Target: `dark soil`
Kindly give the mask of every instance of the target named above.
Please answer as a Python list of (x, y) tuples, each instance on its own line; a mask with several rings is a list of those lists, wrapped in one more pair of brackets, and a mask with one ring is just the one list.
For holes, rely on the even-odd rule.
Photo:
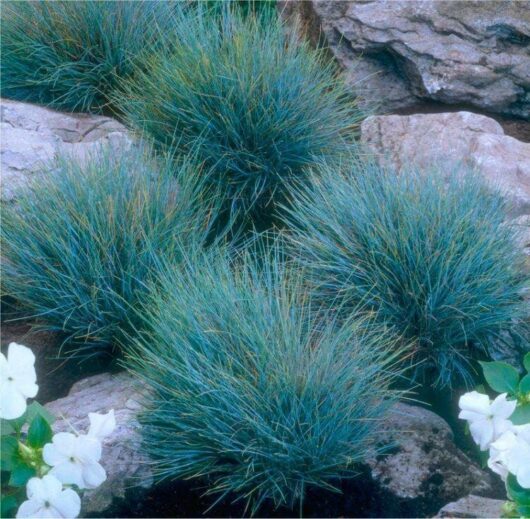
[[(445, 503), (441, 501), (431, 500), (400, 500), (383, 490), (370, 477), (368, 470), (364, 469), (357, 478), (339, 481), (335, 483), (342, 493), (335, 493), (313, 488), (308, 489), (302, 508), (290, 509), (283, 507), (276, 509), (269, 503), (262, 506), (254, 516), (270, 518), (295, 517), (432, 517)], [(139, 493), (138, 489), (131, 489), (125, 499), (120, 500), (108, 509), (104, 517), (128, 517), (132, 518), (149, 517), (216, 517), (248, 517), (249, 513), (242, 502), (236, 500), (235, 496), (229, 496), (213, 506), (217, 497), (204, 495), (207, 485), (203, 482), (179, 480), (158, 485), (148, 492)]]
[(0, 342), (3, 353), (7, 353), (7, 347), (10, 342), (16, 342), (31, 348), (36, 357), (37, 382), (40, 387), (36, 399), (42, 404), (66, 396), (74, 383), (81, 379), (109, 370), (109, 362), (102, 359), (90, 359), (82, 361), (72, 359), (58, 358), (60, 348), (64, 340), (60, 334), (44, 331), (39, 331), (34, 321), (3, 321), (1, 325)]

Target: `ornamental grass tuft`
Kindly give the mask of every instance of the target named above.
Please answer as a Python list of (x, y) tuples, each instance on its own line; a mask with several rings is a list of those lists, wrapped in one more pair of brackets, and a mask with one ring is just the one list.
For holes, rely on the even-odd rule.
[(65, 333), (76, 354), (83, 356), (120, 353), (116, 346), (122, 332), (129, 327), (137, 306), (144, 296), (147, 281), (155, 275), (159, 255), (167, 255), (170, 261), (178, 262), (185, 248), (200, 246), (207, 229), (206, 203), (198, 199), (205, 191), (189, 180), (198, 177), (190, 171), (194, 166), (189, 162), (181, 162), (175, 179), (175, 162), (163, 157), (153, 158), (147, 149), (138, 148), (117, 152), (107, 148), (96, 151), (80, 162), (66, 155), (59, 158), (51, 171), (42, 171), (31, 190), (18, 194), (15, 204), (3, 204), (1, 232), (3, 294), (16, 299), (21, 314), (36, 317), (44, 328)]
[(262, 231), (274, 225), (277, 204), (285, 201), (286, 187), (293, 181), (306, 179), (306, 168), (322, 157), (331, 162), (347, 149), (354, 136), (361, 114), (332, 63), (321, 50), (313, 50), (307, 42), (299, 40), (283, 26), (275, 10), (265, 9), (244, 14), (240, 9), (217, 9), (212, 12), (198, 6), (195, 10), (182, 11), (175, 19), (172, 39), (162, 52), (154, 53), (123, 86), (117, 102), (128, 121), (163, 148), (170, 148), (179, 155), (196, 149), (200, 160), (209, 167), (208, 182), (220, 188), (223, 204), (219, 222), (232, 221), (239, 231), (254, 227)]
[(339, 327), (330, 313), (317, 315), (305, 294), (302, 274), (289, 271), (279, 259), (283, 253), (273, 246), (266, 262), (251, 249), (232, 257), (222, 250), (210, 249), (207, 254), (190, 258), (181, 269), (169, 268), (160, 275), (158, 286), (147, 299), (141, 311), (146, 323), (144, 332), (128, 352), (127, 364), (134, 374), (149, 387), (141, 420), (145, 450), (152, 459), (152, 468), (158, 479), (199, 478), (209, 487), (208, 493), (243, 500), (252, 514), (257, 513), (261, 504), (270, 499), (275, 506), (293, 506), (303, 498), (306, 488), (312, 486), (334, 490), (333, 479), (355, 475), (355, 463), (363, 460), (371, 449), (378, 453), (375, 437), (381, 421), (400, 394), (388, 388), (398, 374), (394, 365), (402, 355), (392, 336), (379, 326), (371, 326), (369, 317), (353, 318)]
[(174, 1), (131, 0), (115, 1), (7, 1), (2, 3), (1, 26), (1, 74), (2, 78), (1, 91), (3, 97), (49, 105), (59, 110), (96, 112), (111, 111), (113, 107), (109, 105), (109, 97), (119, 78), (128, 77), (142, 52), (151, 47), (155, 48), (160, 42), (161, 35), (170, 33)]
[(445, 386), (457, 381), (471, 383), (476, 369), (473, 359), (488, 358), (496, 347), (509, 339), (512, 346), (525, 346), (521, 290), (529, 283), (524, 271), (514, 228), (505, 223), (507, 205), (500, 196), (487, 190), (477, 177), (461, 172), (443, 173), (434, 169), (422, 173), (411, 171), (397, 175), (394, 171), (381, 169), (372, 163), (359, 164), (343, 174), (330, 167), (312, 186), (293, 189), (293, 209), (287, 209), (287, 219), (291, 227), (290, 248), (302, 265), (308, 269), (316, 300), (331, 307), (338, 305), (344, 317), (361, 303), (376, 312), (379, 319), (393, 326), (399, 335), (414, 343), (415, 378), (437, 386)]

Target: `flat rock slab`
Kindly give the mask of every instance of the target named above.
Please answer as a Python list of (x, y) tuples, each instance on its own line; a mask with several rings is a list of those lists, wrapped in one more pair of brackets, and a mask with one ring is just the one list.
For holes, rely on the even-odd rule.
[(502, 509), (504, 501), (477, 496), (473, 495), (469, 495), (445, 506), (440, 510), (436, 517), (451, 518), (500, 518), (502, 515)]
[(117, 374), (106, 373), (82, 380), (74, 384), (68, 396), (47, 404), (46, 407), (57, 419), (53, 426), (54, 432), (71, 431), (72, 427), (80, 432), (87, 432), (89, 424), (88, 412), (106, 413), (111, 409), (115, 410), (116, 427), (113, 433), (104, 440), (101, 463), (107, 473), (107, 480), (97, 489), (86, 491), (82, 501), (82, 514), (102, 512), (110, 506), (114, 498), (124, 498), (127, 489), (134, 487), (150, 488), (153, 484), (153, 480), (147, 459), (141, 454), (140, 443), (139, 425), (136, 414), (141, 410), (141, 390), (129, 374), (122, 372)]
[(85, 114), (68, 114), (59, 112), (37, 105), (4, 99), (0, 103), (0, 129), (2, 136), (0, 147), (0, 164), (2, 172), (2, 181), (0, 195), (1, 201), (9, 201), (16, 198), (16, 192), (28, 185), (32, 178), (60, 153), (67, 153), (81, 159), (103, 144), (117, 148), (128, 147), (132, 143), (126, 128), (120, 123), (109, 117)]
[(413, 106), (425, 101), (472, 106), (488, 112), (501, 113), (526, 119), (530, 118), (530, 52), (530, 3), (525, 1), (481, 0), (452, 1), (442, 0), (366, 0), (344, 1), (314, 0), (290, 0), (279, 3), (287, 19), (300, 19), (302, 31), (312, 40), (326, 46), (344, 71), (348, 81), (369, 105), (379, 105), (388, 111)]

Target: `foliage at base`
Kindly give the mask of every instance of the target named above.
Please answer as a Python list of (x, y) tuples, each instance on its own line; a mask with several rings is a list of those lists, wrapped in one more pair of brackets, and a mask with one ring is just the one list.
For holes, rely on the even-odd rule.
[(147, 330), (136, 343), (127, 359), (127, 364), (150, 389), (146, 397), (146, 409), (141, 418), (145, 450), (152, 459), (154, 473), (161, 479), (208, 477), (210, 492), (224, 495), (232, 493), (245, 501), (254, 514), (264, 500), (271, 499), (276, 506), (285, 505), (293, 507), (311, 485), (331, 489), (333, 478), (355, 475), (355, 463), (377, 450), (375, 435), (381, 421), (398, 396), (389, 386), (397, 375), (394, 365), (402, 353), (392, 337), (379, 327), (370, 326), (368, 318), (353, 318), (341, 327), (328, 312), (316, 317), (303, 290), (302, 275), (290, 272), (279, 261), (278, 249), (272, 251), (270, 261), (259, 261), (248, 251), (231, 260), (224, 250), (210, 250), (209, 255), (190, 259), (184, 268), (168, 268), (142, 310)]

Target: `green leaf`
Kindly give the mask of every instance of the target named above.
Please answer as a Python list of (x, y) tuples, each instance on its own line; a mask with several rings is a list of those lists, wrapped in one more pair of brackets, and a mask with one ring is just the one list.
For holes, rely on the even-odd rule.
[(1, 470), (11, 471), (16, 462), (18, 455), (18, 441), (15, 437), (11, 436), (3, 436), (0, 440), (0, 460)]
[(14, 495), (9, 495), (5, 496), (2, 496), (0, 500), (0, 517), (5, 518), (10, 517), (14, 517), (14, 514), (10, 513), (18, 506), (18, 501)]
[(526, 374), (521, 380), (519, 384), (519, 392), (523, 395), (525, 395), (530, 394), (530, 374)]
[(528, 404), (523, 404), (518, 406), (515, 410), (513, 414), (508, 419), (515, 425), (524, 425), (530, 423), (530, 403), (526, 403)]
[(32, 421), (28, 431), (28, 444), (32, 447), (36, 448), (40, 448), (51, 441), (52, 437), (52, 431), (51, 427), (47, 421), (38, 413)]
[(529, 518), (530, 516), (530, 505), (518, 505), (517, 508), (518, 516), (521, 518)]
[(517, 481), (515, 476), (513, 474), (509, 474), (506, 481), (506, 486), (509, 497), (519, 505), (530, 506), (530, 489), (526, 489), (520, 486)]
[(16, 431), (15, 430), (11, 423), (8, 421), (4, 419), (0, 419), (0, 436), (3, 436), (12, 434)]
[(491, 388), (500, 393), (504, 393), (515, 394), (518, 387), (519, 375), (516, 369), (512, 366), (504, 362), (496, 361), (494, 362), (480, 362), (484, 373), (485, 378)]
[(530, 374), (530, 352), (528, 352), (524, 357), (523, 362), (525, 368)]
[(10, 479), (8, 484), (13, 487), (20, 487), (25, 486), (28, 480), (36, 475), (36, 469), (23, 463), (18, 463), (12, 470)]
[(33, 419), (38, 415), (45, 419), (51, 426), (55, 420), (55, 416), (51, 413), (44, 407), (40, 404), (34, 400), (28, 407), (26, 412), (27, 418), (27, 423), (32, 423)]
[[(27, 413), (27, 409), (26, 411), (23, 415), (16, 419), (12, 420), (5, 420), (5, 423), (9, 425), (8, 426), (7, 429), (13, 432), (17, 432), (20, 431), (26, 422)], [(2, 423), (2, 428), (4, 428), (4, 423)]]

